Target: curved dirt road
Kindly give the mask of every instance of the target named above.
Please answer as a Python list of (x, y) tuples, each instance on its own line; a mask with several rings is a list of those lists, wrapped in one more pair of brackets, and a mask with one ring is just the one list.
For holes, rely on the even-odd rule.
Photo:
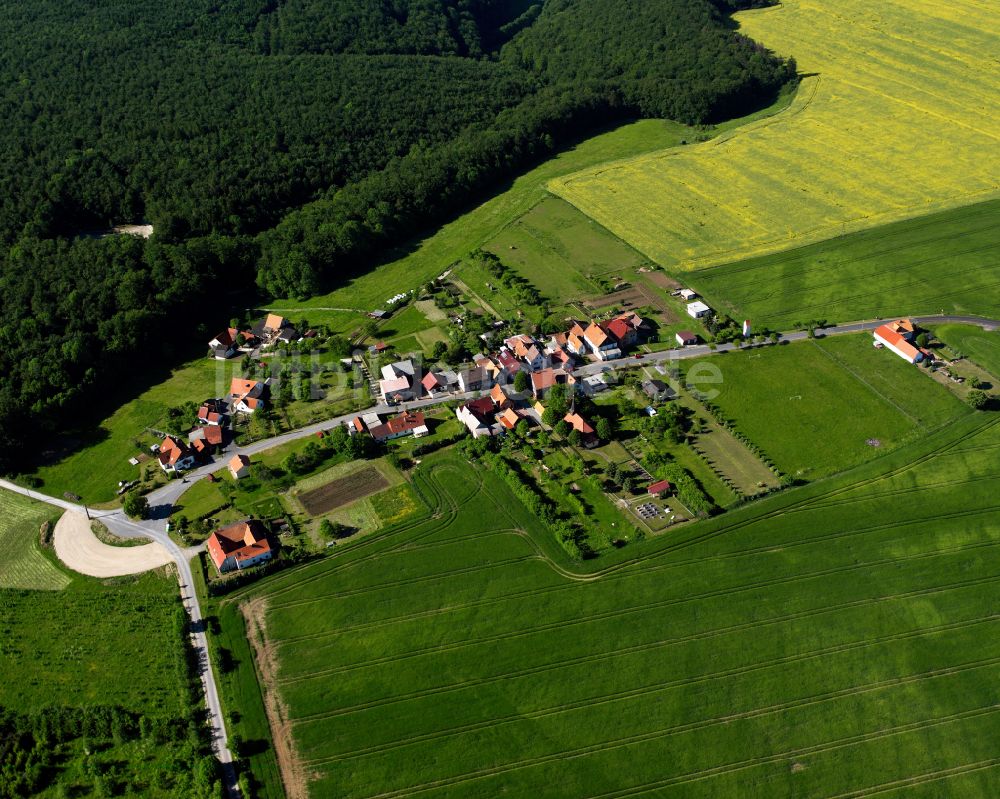
[(64, 564), (75, 571), (94, 577), (113, 577), (141, 573), (173, 562), (172, 556), (163, 545), (156, 543), (141, 546), (119, 547), (105, 544), (98, 540), (90, 528), (90, 522), (84, 515), (74, 511), (67, 511), (60, 518), (55, 527), (53, 540), (56, 554)]

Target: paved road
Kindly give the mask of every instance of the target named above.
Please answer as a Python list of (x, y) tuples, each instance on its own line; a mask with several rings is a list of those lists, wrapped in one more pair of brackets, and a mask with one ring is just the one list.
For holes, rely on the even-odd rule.
[[(617, 368), (625, 368), (647, 363), (659, 363), (706, 357), (720, 353), (741, 349), (738, 344), (718, 344), (713, 350), (706, 345), (689, 346), (678, 349), (647, 353), (640, 359), (629, 357), (587, 364), (574, 371), (576, 375), (586, 376)], [(918, 325), (953, 323), (967, 324), (979, 326), (988, 331), (1000, 329), (1000, 320), (987, 319), (974, 316), (934, 315), (910, 318)], [(818, 335), (827, 336), (872, 331), (886, 322), (886, 318), (853, 322), (829, 327), (817, 331)], [(808, 338), (808, 332), (798, 330), (779, 334), (782, 341), (800, 341)]]
[[(381, 405), (326, 420), (242, 447), (231, 446), (213, 462), (187, 473), (185, 480), (174, 480), (147, 495), (153, 518), (139, 522), (128, 519), (122, 511), (88, 511), (92, 517), (99, 518), (116, 534), (125, 537), (146, 537), (163, 544), (177, 565), (182, 599), (191, 619), (192, 641), (198, 657), (212, 732), (213, 745), (225, 771), (228, 792), (231, 797), (239, 796), (220, 703), (208, 650), (201, 609), (194, 591), (189, 559), (192, 551), (183, 550), (172, 541), (166, 531), (166, 522), (172, 507), (193, 481), (225, 467), (225, 463), (235, 454), (250, 455), (333, 428), (361, 413), (386, 413), (407, 409), (419, 409), (457, 400), (473, 399), (479, 392), (451, 394), (404, 403), (398, 406)], [(640, 365), (703, 357), (738, 349), (736, 344), (722, 344), (713, 349), (703, 345), (643, 354), (643, 359), (625, 358), (583, 365), (574, 374), (585, 376), (616, 368), (626, 368)], [(990, 331), (1000, 328), (1000, 321), (971, 316), (938, 315), (912, 318), (919, 324), (956, 323), (976, 325)], [(1, 487), (68, 510), (84, 512), (84, 507), (0, 480)], [(826, 336), (870, 331), (883, 324), (885, 320), (865, 320), (826, 328), (821, 331)], [(805, 331), (790, 331), (780, 335), (783, 341), (805, 340), (808, 335)]]

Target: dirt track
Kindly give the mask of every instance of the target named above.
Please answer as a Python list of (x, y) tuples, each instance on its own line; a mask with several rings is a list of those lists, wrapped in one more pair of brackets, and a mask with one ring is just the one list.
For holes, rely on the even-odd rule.
[(54, 545), (57, 556), (67, 566), (77, 572), (94, 577), (112, 577), (140, 573), (171, 563), (172, 559), (165, 547), (158, 543), (139, 546), (119, 547), (105, 544), (98, 540), (91, 530), (89, 520), (82, 514), (68, 510), (59, 518), (54, 531)]

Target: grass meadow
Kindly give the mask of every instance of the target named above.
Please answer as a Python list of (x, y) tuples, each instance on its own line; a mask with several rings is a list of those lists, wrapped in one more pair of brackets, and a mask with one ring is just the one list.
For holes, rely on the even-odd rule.
[(262, 602), (276, 672), (263, 675), (283, 702), (297, 754), (296, 775), (311, 775), (309, 795), (350, 797), (643, 796), (674, 797), (983, 797), (1000, 791), (1000, 765), (993, 742), (999, 732), (1000, 620), (991, 597), (1000, 572), (995, 453), (1000, 446), (1000, 416), (973, 412), (873, 462), (627, 548), (587, 566), (565, 562), (548, 535), (488, 474), (445, 455), (426, 459), (414, 480), (438, 514), (365, 540), (324, 561), (292, 570), (229, 600)]
[(957, 397), (916, 366), (910, 365), (886, 350), (875, 350), (869, 333), (818, 339), (714, 356), (710, 362), (721, 370), (722, 378), (714, 404), (785, 473), (799, 479), (813, 479), (847, 468), (898, 446), (969, 411)]
[(963, 355), (978, 364), (993, 376), (1000, 376), (1000, 333), (984, 331), (981, 327), (953, 324), (934, 326), (934, 334), (952, 349), (955, 353)]
[(0, 491), (0, 549), (4, 553), (0, 563), (0, 589), (58, 590), (66, 587), (72, 579), (56, 565), (51, 557), (42, 553), (40, 546), (40, 526), (47, 521), (54, 523), (60, 513), (51, 507), (9, 491)]
[(1000, 201), (991, 201), (896, 223), (776, 254), (695, 272), (689, 279), (712, 306), (737, 318), (752, 318), (757, 325), (786, 330), (799, 321), (824, 318), (844, 322), (867, 318), (944, 313), (995, 315), (1000, 308), (1000, 276), (995, 269), (1000, 253)]
[(735, 16), (742, 32), (783, 56), (793, 56), (805, 77), (793, 104), (784, 113), (705, 143), (640, 156), (617, 164), (604, 164), (550, 182), (551, 189), (649, 257), (671, 269), (700, 268), (782, 250), (881, 224), (996, 197), (1000, 188), (997, 117), (1000, 112), (1000, 82), (996, 81), (994, 57), (1000, 42), (1000, 6), (962, 0), (945, 4), (916, 0), (889, 0), (876, 5), (860, 0), (831, 4), (813, 0), (789, 0), (773, 7), (742, 12)]

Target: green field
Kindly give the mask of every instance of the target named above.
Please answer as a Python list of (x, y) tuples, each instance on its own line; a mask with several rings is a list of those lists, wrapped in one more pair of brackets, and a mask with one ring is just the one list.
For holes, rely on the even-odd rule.
[(591, 278), (618, 276), (631, 280), (636, 269), (648, 263), (647, 259), (560, 198), (549, 197), (515, 220), (484, 245), (538, 288), (549, 299), (561, 303), (601, 293), (601, 287)]
[(611, 554), (589, 575), (563, 562), (543, 531), (485, 474), (446, 457), (418, 469), (418, 482), (442, 510), (439, 518), (372, 538), (332, 559), (286, 573), (251, 592), (268, 603), (267, 625), (280, 665), (275, 681), (290, 714), (301, 774), (312, 774), (311, 795), (351, 797), (642, 796), (699, 797), (984, 797), (1000, 791), (1000, 767), (993, 742), (1000, 729), (995, 683), (1000, 671), (1000, 640), (992, 597), (1000, 564), (995, 453), (1000, 444), (1000, 416), (971, 414), (876, 462)]
[(0, 547), (4, 554), (0, 562), (0, 588), (60, 590), (70, 584), (70, 577), (54, 564), (53, 560), (42, 553), (39, 543), (40, 537), (40, 527), (45, 521), (53, 522), (60, 514), (51, 507), (7, 491), (0, 491)]
[(737, 318), (751, 318), (759, 328), (786, 329), (799, 321), (822, 319), (844, 322), (878, 317), (946, 313), (969, 313), (994, 316), (1000, 313), (1000, 275), (996, 268), (1000, 252), (1000, 201), (992, 201), (889, 225), (789, 251), (692, 273), (688, 279), (712, 306)]
[(934, 334), (938, 337), (956, 353), (967, 357), (982, 367), (993, 376), (1000, 380), (1000, 332), (987, 332), (978, 327), (963, 325), (948, 324), (934, 326)]
[[(796, 478), (811, 479), (836, 472), (898, 446), (968, 411), (960, 400), (918, 368), (884, 350), (873, 349), (869, 334), (825, 338), (715, 356), (710, 362), (721, 369), (723, 382), (716, 386), (720, 393), (712, 402), (784, 472)], [(867, 443), (877, 439), (878, 446)]]
[[(29, 795), (57, 799), (67, 796), (209, 797), (215, 773), (198, 715), (201, 698), (188, 668), (176, 577), (162, 572), (105, 581), (55, 572), (63, 581), (60, 591), (0, 590), (0, 668), (5, 676), (0, 686), (0, 710), (23, 715), (29, 729), (49, 731), (35, 744), (47, 764)], [(10, 787), (12, 747), (25, 747), (26, 739), (5, 739), (3, 788)], [(68, 711), (85, 720), (62, 731), (51, 719), (65, 719)], [(108, 712), (121, 713), (130, 722), (106, 724)], [(32, 519), (33, 537), (37, 541), (37, 527)]]
[(615, 164), (603, 164), (551, 182), (551, 189), (662, 266), (685, 270), (735, 262), (907, 218), (996, 198), (1000, 192), (997, 114), (1000, 107), (1000, 83), (995, 78), (995, 57), (1000, 45), (1000, 12), (997, 5), (973, 0), (937, 3), (926, 0), (843, 0), (834, 4), (813, 0), (786, 0), (780, 3), (741, 12), (734, 17), (743, 34), (786, 57), (794, 57), (803, 80), (794, 104), (784, 113), (726, 136), (685, 148), (644, 155)]

